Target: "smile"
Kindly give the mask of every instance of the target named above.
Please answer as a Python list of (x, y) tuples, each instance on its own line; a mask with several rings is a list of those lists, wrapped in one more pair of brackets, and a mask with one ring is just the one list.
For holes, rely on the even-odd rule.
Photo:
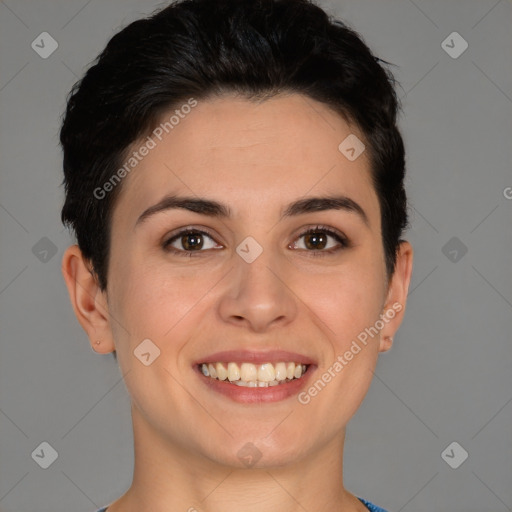
[(218, 362), (216, 363), (203, 363), (199, 365), (200, 370), (204, 376), (215, 380), (226, 381), (234, 385), (245, 387), (263, 387), (276, 386), (287, 383), (302, 377), (307, 370), (309, 365), (292, 362), (284, 362), (256, 364), (245, 362), (239, 364), (235, 362)]

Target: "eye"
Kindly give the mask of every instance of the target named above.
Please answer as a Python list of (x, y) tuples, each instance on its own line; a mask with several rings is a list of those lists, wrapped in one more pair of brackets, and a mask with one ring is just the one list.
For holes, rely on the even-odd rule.
[[(311, 252), (313, 256), (324, 256), (335, 253), (350, 246), (348, 239), (340, 233), (324, 226), (317, 226), (307, 230), (300, 235), (298, 239), (304, 238), (304, 247), (307, 252)], [(338, 248), (336, 245), (328, 247), (328, 238), (334, 238), (338, 243)], [(297, 241), (292, 244), (294, 249), (303, 248), (298, 246)], [(327, 247), (329, 250), (323, 250)]]
[[(208, 249), (223, 247), (216, 245), (216, 243), (205, 246), (204, 237), (206, 237), (213, 241), (212, 236), (207, 232), (197, 229), (191, 228), (187, 228), (180, 231), (163, 243), (163, 248), (177, 255), (190, 257), (195, 256), (194, 252), (205, 252), (201, 250), (205, 248)], [(181, 248), (177, 248), (174, 244), (181, 245)]]

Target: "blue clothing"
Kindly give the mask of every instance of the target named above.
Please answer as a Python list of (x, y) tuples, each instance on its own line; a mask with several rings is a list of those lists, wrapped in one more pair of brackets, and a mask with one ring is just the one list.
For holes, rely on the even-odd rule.
[(370, 512), (387, 512), (387, 511), (377, 506), (362, 498), (358, 497), (358, 498), (362, 503), (366, 505), (366, 506)]
[[(371, 512), (387, 512), (387, 511), (375, 505), (364, 499), (360, 498), (358, 498), (368, 509)], [(104, 512), (108, 509), (105, 507), (101, 509), (96, 512)]]

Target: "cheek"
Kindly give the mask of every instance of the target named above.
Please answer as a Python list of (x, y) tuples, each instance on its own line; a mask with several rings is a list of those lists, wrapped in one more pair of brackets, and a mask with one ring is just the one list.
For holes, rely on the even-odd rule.
[(354, 258), (354, 263), (341, 267), (336, 271), (314, 276), (302, 276), (296, 288), (297, 294), (320, 321), (324, 331), (333, 342), (337, 352), (367, 328), (374, 325), (380, 315), (384, 292), (383, 283), (385, 278), (380, 267), (374, 263), (370, 263)]
[[(117, 281), (121, 284), (117, 289), (116, 302), (119, 306), (118, 310), (119, 320), (125, 324), (130, 335), (125, 331), (120, 333), (124, 338), (132, 351), (142, 340), (149, 338), (161, 349), (162, 361), (166, 359), (166, 366), (175, 364), (172, 362), (186, 344), (197, 325), (198, 319), (204, 315), (209, 302), (208, 291), (213, 289), (219, 280), (219, 272), (202, 272), (198, 266), (195, 270), (174, 269), (162, 262), (153, 262), (147, 260), (141, 263), (131, 265)], [(172, 358), (168, 348), (172, 347)]]
[(178, 329), (180, 320), (184, 318), (193, 305), (198, 302), (202, 294), (200, 287), (190, 286), (190, 279), (186, 280), (175, 277), (171, 279), (162, 272), (131, 272), (130, 277), (130, 284), (123, 296), (123, 316), (130, 325), (131, 338), (143, 337), (153, 339), (160, 346), (164, 339)]

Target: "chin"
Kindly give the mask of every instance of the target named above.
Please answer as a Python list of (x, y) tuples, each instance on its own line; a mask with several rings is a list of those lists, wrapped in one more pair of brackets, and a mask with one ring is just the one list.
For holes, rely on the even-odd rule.
[(248, 435), (240, 436), (235, 439), (230, 439), (229, 443), (218, 444), (214, 450), (205, 455), (211, 460), (218, 464), (239, 469), (266, 469), (285, 466), (292, 464), (305, 456), (306, 447), (301, 443), (299, 439), (290, 433), (285, 436), (288, 441), (272, 439), (274, 440), (265, 439), (266, 433), (262, 435), (260, 431), (260, 436), (252, 436)]

